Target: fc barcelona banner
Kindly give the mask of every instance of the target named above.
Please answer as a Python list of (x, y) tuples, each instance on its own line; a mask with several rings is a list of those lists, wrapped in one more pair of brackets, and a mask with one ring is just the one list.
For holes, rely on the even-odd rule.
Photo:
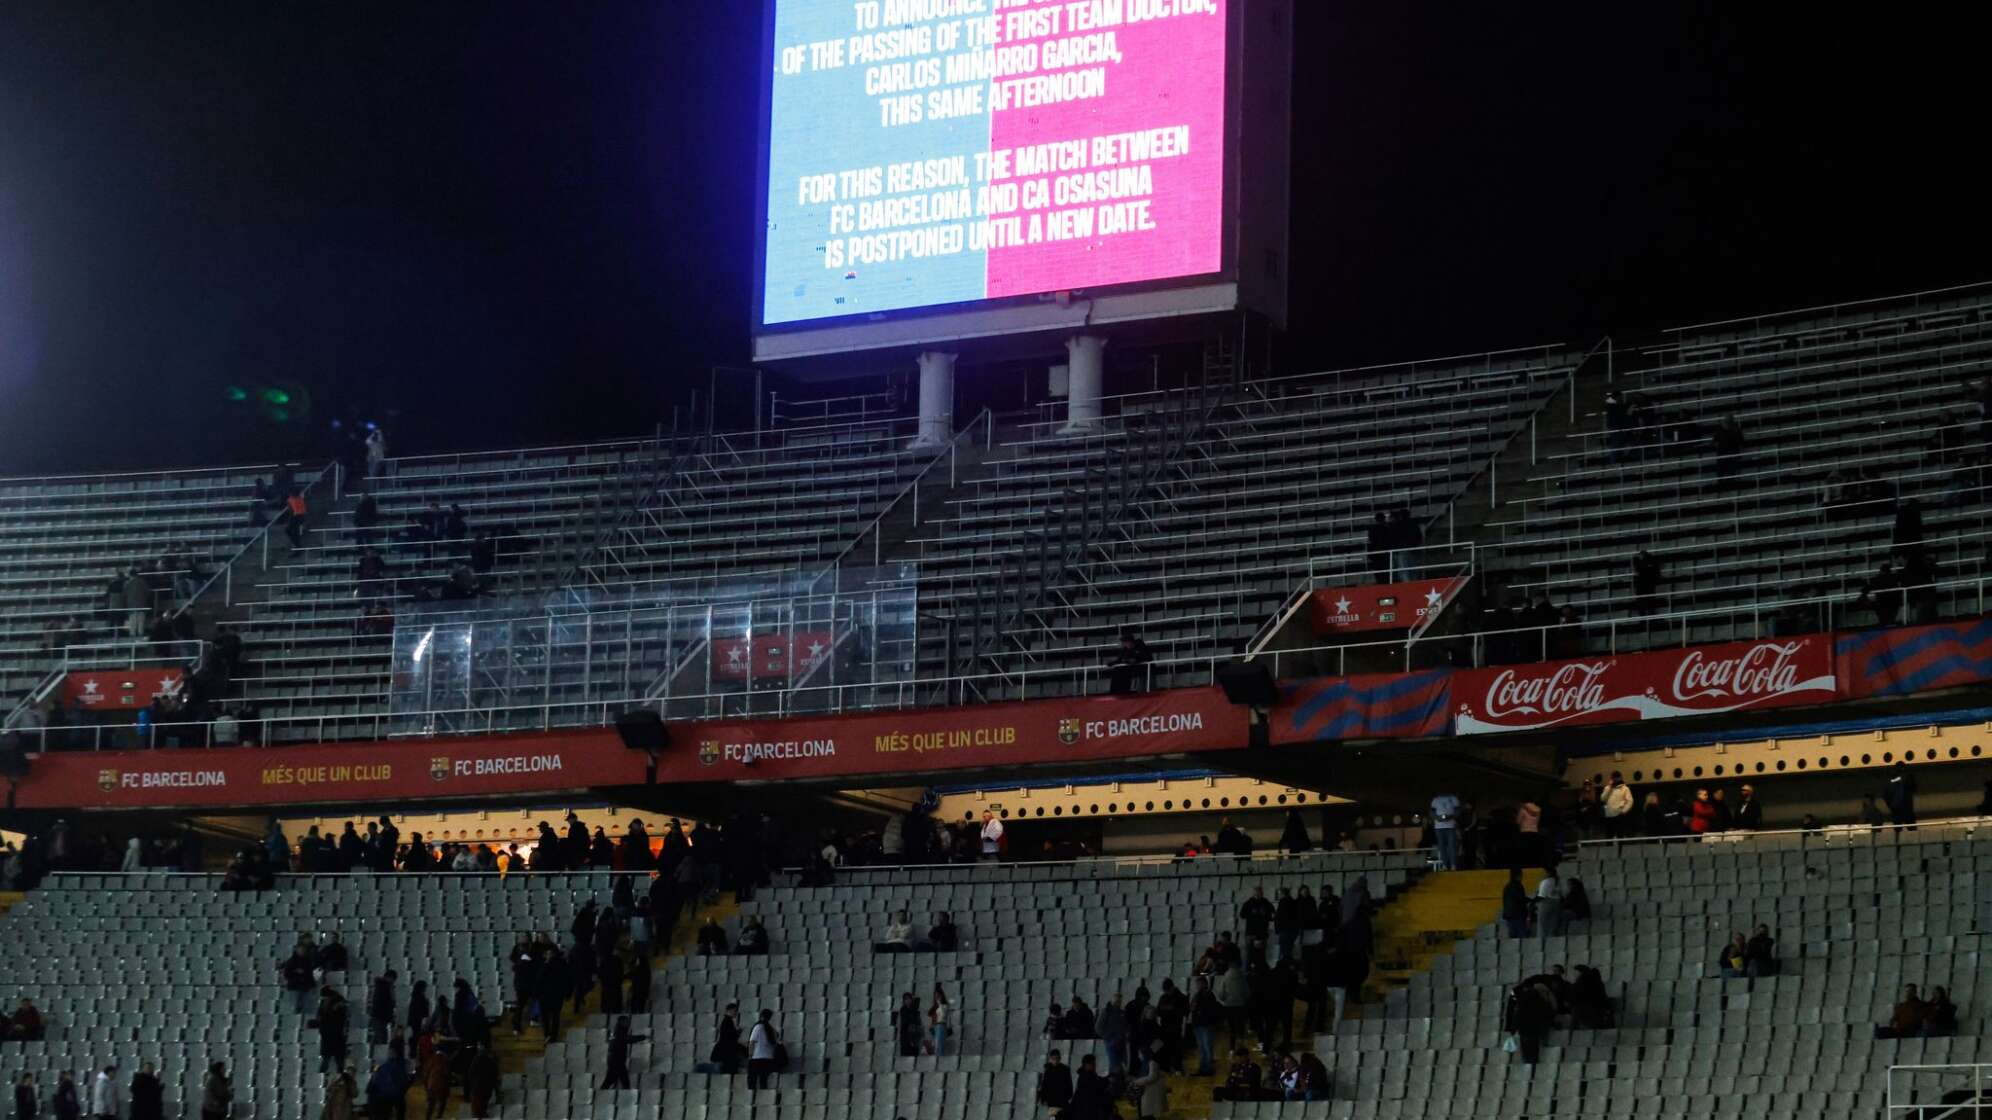
[(1454, 676), (1455, 733), (1463, 735), (1652, 720), (1831, 702), (1838, 697), (1831, 636), (1818, 635), (1462, 671)]
[(1033, 701), (938, 709), (913, 709), (810, 718), (727, 721), (672, 727), (672, 746), (658, 764), (659, 783), (804, 778), (988, 767), (1006, 767), (1245, 748), (1250, 737), (1247, 709), (1229, 703), (1220, 689), (1205, 687), (1138, 695)]
[(612, 729), (592, 729), (578, 733), (378, 742), (271, 748), (50, 752), (34, 758), (29, 776), (16, 784), (14, 803), (17, 808), (88, 808), (197, 807), (366, 802), (563, 791), (643, 783), (647, 759), (643, 754), (625, 749)]
[(1836, 640), (1837, 669), (1845, 695), (1854, 698), (1902, 695), (1951, 688), (1992, 680), (1992, 617), (1951, 624), (1875, 630), (1842, 634)]

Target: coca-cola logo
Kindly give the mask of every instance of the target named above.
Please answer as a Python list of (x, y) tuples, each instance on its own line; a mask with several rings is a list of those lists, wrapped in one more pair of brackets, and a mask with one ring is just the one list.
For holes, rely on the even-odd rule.
[(1561, 665), (1547, 675), (1520, 676), (1514, 669), (1503, 670), (1492, 682), (1485, 697), (1485, 712), (1491, 718), (1520, 714), (1551, 716), (1576, 714), (1593, 710), (1605, 701), (1605, 690), (1601, 679), (1613, 663), (1607, 662), (1574, 662)]
[(1793, 661), (1804, 644), (1801, 640), (1784, 643), (1762, 643), (1731, 658), (1711, 660), (1700, 650), (1690, 651), (1678, 665), (1672, 683), (1673, 696), (1678, 700), (1687, 701), (1711, 697), (1743, 698), (1772, 696), (1791, 690), (1797, 683), (1798, 666)]

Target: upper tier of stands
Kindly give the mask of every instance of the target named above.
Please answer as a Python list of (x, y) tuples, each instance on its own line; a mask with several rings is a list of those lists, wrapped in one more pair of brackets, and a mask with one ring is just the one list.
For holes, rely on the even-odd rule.
[[(1176, 391), (1119, 397), (1118, 412), (1098, 434), (1065, 434), (1052, 419), (1032, 424), (951, 501), (949, 513), (920, 532), (923, 609), (985, 639), (959, 638), (952, 660), (939, 633), (925, 645), (929, 676), (954, 671), (979, 677), (971, 694), (989, 698), (1099, 692), (1099, 673), (1125, 628), (1138, 631), (1156, 655), (1156, 686), (1209, 683), (1210, 659), (1233, 655), (1310, 576), (1364, 582), (1386, 578), (1370, 570), (1365, 533), (1377, 512), (1405, 508), (1433, 545), (1448, 538), (1450, 506), (1487, 464), (1573, 374), (1578, 357), (1551, 349), (1269, 380), (1207, 399)], [(1193, 412), (1153, 473), (1128, 481), (1115, 468), (1144, 430), (1186, 408)], [(1046, 546), (1070, 554), (1040, 589)], [(1113, 486), (1127, 486), (1120, 502), (1089, 509), (1084, 497), (1111, 498)], [(1423, 562), (1443, 567), (1453, 556), (1435, 548)]]
[[(1571, 606), (1591, 625), (1594, 647), (1712, 641), (1762, 635), (1774, 622), (1788, 634), (1879, 621), (1871, 606), (1851, 606), (1884, 562), (1904, 563), (1895, 538), (1897, 513), (1912, 500), (1920, 507), (1924, 542), (1941, 589), (1932, 608), (1939, 614), (1979, 612), (1988, 536), (1984, 441), (1988, 377), (1992, 379), (1992, 292), (1967, 290), (1687, 329), (1635, 356), (1612, 385), (1648, 410), (1614, 433), (1603, 416), (1550, 446), (1536, 474), (1546, 493), (1509, 504), (1492, 523), (1500, 544), (1482, 553), (1515, 597)], [(1659, 561), (1665, 576), (1653, 603), (1642, 605), (1632, 586), (1632, 560), (1643, 549)], [(1728, 417), (1743, 428), (1743, 451), (1730, 466), (1717, 461), (1712, 429)], [(1599, 629), (1598, 623), (1635, 618), (1655, 621)], [(1852, 492), (1862, 479), (1874, 484), (1870, 494)]]

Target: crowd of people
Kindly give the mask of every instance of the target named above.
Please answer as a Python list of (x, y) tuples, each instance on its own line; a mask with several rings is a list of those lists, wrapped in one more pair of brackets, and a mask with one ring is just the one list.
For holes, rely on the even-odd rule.
[(1616, 1024), (1616, 1013), (1601, 973), (1594, 966), (1576, 965), (1574, 980), (1564, 965), (1555, 965), (1547, 972), (1524, 979), (1510, 989), (1503, 1010), (1503, 1049), (1518, 1053), (1525, 1064), (1537, 1063), (1542, 1045), (1551, 1029), (1561, 1026), (1573, 1029), (1608, 1029)]

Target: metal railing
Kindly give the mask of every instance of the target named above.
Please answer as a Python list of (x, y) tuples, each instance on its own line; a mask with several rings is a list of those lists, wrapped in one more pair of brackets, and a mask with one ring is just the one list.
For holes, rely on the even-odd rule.
[[(263, 525), (256, 535), (246, 542), (183, 603), (172, 614), (176, 619), (190, 610), (219, 583), (222, 588), (224, 605), (232, 605), (235, 565), (252, 550), (260, 550), (260, 563), (266, 570), (269, 562), (269, 537), (291, 514), (286, 510)], [(323, 497), (325, 492), (319, 490), (319, 485), (330, 477), (335, 501), (342, 469), (336, 461), (320, 469), (300, 490), (309, 506), (314, 496)]]
[(1936, 1065), (1891, 1065), (1887, 1075), (1887, 1098), (1884, 1120), (1992, 1120), (1992, 1063)]

